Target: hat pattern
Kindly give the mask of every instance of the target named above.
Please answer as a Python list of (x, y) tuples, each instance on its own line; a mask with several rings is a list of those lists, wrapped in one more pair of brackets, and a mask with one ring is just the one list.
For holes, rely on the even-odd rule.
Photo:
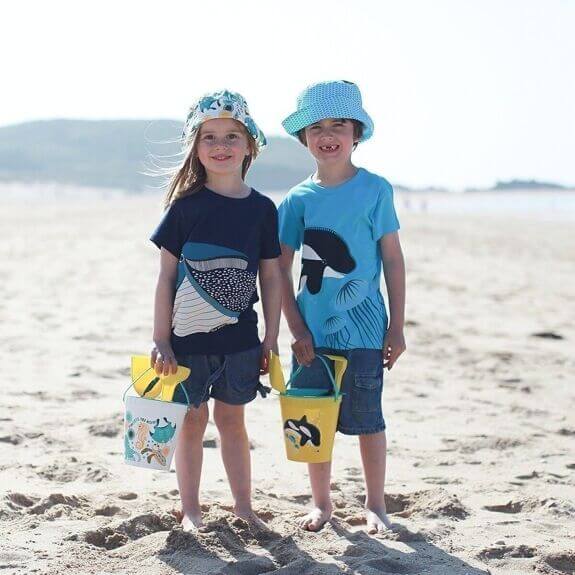
[(361, 93), (357, 85), (349, 81), (339, 80), (337, 81), (320, 82), (309, 86), (301, 92), (297, 99), (296, 111), (286, 118), (282, 123), (285, 130), (292, 136), (297, 136), (298, 132), (308, 126), (324, 119), (333, 118), (342, 118), (355, 120), (363, 124), (363, 133), (360, 141), (365, 141), (373, 135), (374, 125), (372, 119), (363, 108)]
[(204, 94), (190, 109), (185, 123), (182, 135), (182, 139), (184, 147), (188, 147), (191, 143), (196, 132), (201, 124), (206, 121), (219, 118), (230, 118), (241, 122), (255, 141), (260, 151), (267, 144), (266, 139), (263, 133), (258, 127), (249, 112), (246, 100), (238, 93), (226, 90)]

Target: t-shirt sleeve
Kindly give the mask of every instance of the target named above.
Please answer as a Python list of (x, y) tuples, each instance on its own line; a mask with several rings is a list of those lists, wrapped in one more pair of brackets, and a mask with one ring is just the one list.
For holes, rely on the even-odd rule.
[(372, 236), (373, 240), (378, 241), (384, 235), (397, 231), (400, 227), (393, 201), (393, 187), (385, 181), (378, 193), (378, 198), (376, 204), (371, 213), (372, 231)]
[(278, 215), (276, 207), (270, 199), (264, 220), (261, 238), (260, 253), (260, 259), (271, 259), (279, 257), (281, 252), (278, 235)]
[(180, 207), (176, 201), (165, 212), (158, 226), (149, 239), (159, 248), (164, 248), (177, 258), (180, 258), (182, 248), (185, 240), (184, 235), (183, 222), (183, 218)]
[(278, 210), (279, 214), (279, 232), (280, 242), (291, 247), (296, 251), (300, 248), (302, 242), (304, 231), (304, 221), (301, 207), (302, 203), (296, 201), (292, 194), (288, 194), (281, 203)]

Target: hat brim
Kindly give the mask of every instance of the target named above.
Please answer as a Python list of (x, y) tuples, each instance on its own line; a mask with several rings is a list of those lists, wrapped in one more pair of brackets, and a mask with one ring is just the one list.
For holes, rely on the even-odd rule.
[(296, 111), (286, 118), (282, 123), (285, 130), (292, 136), (296, 137), (298, 132), (308, 126), (327, 118), (339, 118), (352, 119), (361, 122), (364, 128), (361, 143), (367, 140), (373, 135), (374, 126), (373, 122), (369, 115), (362, 109), (358, 110), (357, 107), (351, 108), (344, 105), (340, 102), (333, 102), (325, 101), (320, 105), (310, 106)]

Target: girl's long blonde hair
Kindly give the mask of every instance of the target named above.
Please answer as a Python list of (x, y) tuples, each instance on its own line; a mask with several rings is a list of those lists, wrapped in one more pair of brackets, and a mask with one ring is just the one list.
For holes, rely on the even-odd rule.
[[(193, 133), (189, 139), (189, 143), (182, 162), (170, 177), (164, 199), (164, 209), (168, 208), (177, 200), (195, 193), (201, 189), (206, 183), (207, 177), (205, 168), (199, 159), (197, 151), (201, 126)], [(247, 139), (250, 154), (244, 158), (242, 166), (242, 179), (244, 179), (253, 161), (256, 157), (258, 153), (258, 148), (254, 139), (241, 122), (236, 121), (241, 127)]]

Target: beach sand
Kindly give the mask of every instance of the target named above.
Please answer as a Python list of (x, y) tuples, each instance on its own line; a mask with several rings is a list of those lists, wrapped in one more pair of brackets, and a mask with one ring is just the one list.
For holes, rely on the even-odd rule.
[[(147, 239), (161, 214), (158, 197), (146, 196), (0, 202), (1, 229), (0, 306), (3, 392), (0, 401), (0, 572), (23, 574), (257, 574), (270, 572), (327, 575), (332, 573), (461, 575), (545, 573), (575, 573), (575, 337), (574, 242), (572, 222), (554, 222), (496, 216), (401, 213), (402, 240), (408, 268), (407, 352), (385, 379), (384, 406), (389, 439), (387, 504), (395, 529), (378, 536), (367, 535), (362, 525), (363, 483), (357, 439), (337, 435), (333, 469), (334, 518), (318, 535), (301, 531), (295, 523), (311, 503), (305, 466), (285, 460), (277, 396), (256, 400), (247, 409), (248, 431), (252, 442), (254, 505), (270, 531), (255, 531), (231, 513), (231, 498), (219, 453), (216, 426), (208, 424), (201, 492), (208, 529), (198, 534), (183, 533), (171, 512), (179, 502), (175, 474), (144, 470), (123, 464), (122, 429), (122, 394), (129, 382), (129, 356), (150, 350), (153, 296), (158, 264), (158, 251)], [(279, 344), (287, 371), (290, 338), (284, 323)]]

